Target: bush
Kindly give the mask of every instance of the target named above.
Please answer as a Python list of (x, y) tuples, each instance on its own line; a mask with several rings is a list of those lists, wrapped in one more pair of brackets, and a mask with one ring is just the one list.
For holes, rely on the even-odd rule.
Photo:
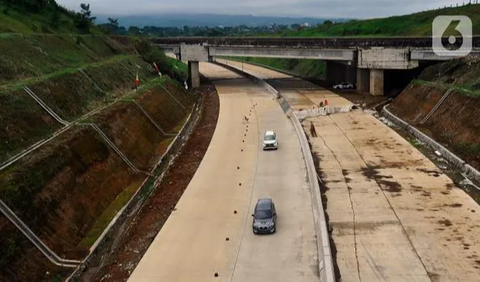
[(186, 80), (187, 76), (187, 72), (183, 69), (176, 66), (176, 61), (172, 59), (167, 57), (163, 51), (159, 48), (155, 46), (152, 46), (150, 42), (145, 40), (140, 40), (136, 45), (136, 50), (141, 56), (143, 60), (151, 65), (153, 70), (153, 62), (157, 65), (161, 73), (170, 77), (182, 83)]

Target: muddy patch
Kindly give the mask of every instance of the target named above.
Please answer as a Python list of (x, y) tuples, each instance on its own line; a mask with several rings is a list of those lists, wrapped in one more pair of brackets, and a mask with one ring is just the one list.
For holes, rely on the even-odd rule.
[(422, 172), (423, 172), (429, 175), (434, 177), (438, 177), (443, 174), (442, 172), (438, 170), (434, 170), (422, 169), (419, 168), (415, 170)]
[(385, 180), (388, 179), (393, 179), (393, 177), (392, 176), (384, 175), (380, 175), (378, 169), (381, 167), (377, 166), (367, 166), (366, 168), (362, 168), (362, 174), (367, 178), (375, 181), (381, 186), (382, 190), (387, 191), (393, 193), (397, 193), (402, 191), (402, 187), (398, 182), (390, 180)]
[(447, 227), (449, 227), (453, 225), (453, 223), (448, 219), (441, 219), (443, 220), (439, 220), (438, 223), (443, 225)]
[[(399, 223), (396, 221), (382, 221), (380, 222), (356, 222), (355, 225), (355, 229), (358, 231), (374, 231), (381, 227), (389, 225), (396, 225)], [(331, 226), (334, 231), (335, 229), (338, 234), (350, 234), (354, 229), (354, 223), (352, 222), (331, 222)]]
[(441, 281), (440, 280), (440, 275), (436, 273), (431, 272), (427, 272), (427, 274), (431, 280), (433, 282)]

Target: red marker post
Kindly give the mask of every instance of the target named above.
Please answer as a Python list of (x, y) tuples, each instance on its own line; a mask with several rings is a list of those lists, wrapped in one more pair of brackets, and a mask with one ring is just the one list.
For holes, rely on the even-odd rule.
[(139, 80), (138, 75), (137, 73), (135, 80), (135, 90), (137, 91), (138, 90)]
[(155, 70), (160, 77), (161, 75), (160, 70), (159, 69), (155, 62), (153, 62), (153, 67), (154, 65)]

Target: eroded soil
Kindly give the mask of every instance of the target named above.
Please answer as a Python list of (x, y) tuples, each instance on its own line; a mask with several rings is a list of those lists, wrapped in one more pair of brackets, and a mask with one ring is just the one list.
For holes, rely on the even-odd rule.
[(203, 95), (202, 113), (197, 125), (178, 157), (170, 167), (163, 179), (156, 188), (129, 226), (116, 238), (113, 249), (104, 255), (100, 261), (89, 266), (79, 281), (127, 281), (129, 277), (160, 230), (190, 182), (202, 160), (212, 138), (217, 122), (219, 110), (219, 102), (217, 93), (211, 84), (204, 84), (199, 90)]

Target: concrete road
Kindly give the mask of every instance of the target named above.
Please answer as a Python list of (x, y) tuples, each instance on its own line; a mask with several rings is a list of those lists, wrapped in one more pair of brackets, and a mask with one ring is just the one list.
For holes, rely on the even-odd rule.
[[(402, 137), (368, 113), (356, 111), (354, 112), (307, 119), (304, 124), (307, 133), (311, 121), (315, 124), (319, 137), (314, 138), (309, 136), (313, 149), (319, 160), (319, 168), (326, 186), (327, 210), (333, 232), (333, 239), (337, 252), (337, 259), (342, 281), (479, 281), (480, 267), (480, 207), (465, 192), (460, 189), (428, 159)], [(258, 67), (244, 64), (243, 69), (280, 85), (285, 98), (298, 109), (311, 107), (320, 92), (306, 81), (300, 89), (298, 80)], [(343, 106), (349, 101), (330, 93), (323, 92), (333, 106)], [(300, 92), (310, 88), (305, 96)], [(316, 96), (308, 97), (311, 92)]]
[(281, 91), (282, 96), (287, 100), (293, 110), (301, 110), (315, 108), (319, 107), (320, 103), (328, 100), (329, 105), (333, 105), (339, 107), (352, 104), (347, 100), (325, 88), (315, 85), (311, 83), (289, 75), (254, 65), (229, 60), (219, 59), (218, 61), (241, 69), (269, 82), (272, 86)]
[(311, 120), (315, 124), (319, 137), (311, 139), (313, 150), (318, 156), (327, 191), (328, 205), (327, 211), (333, 231), (334, 240), (338, 253), (337, 260), (342, 276), (342, 281), (478, 281), (480, 265), (480, 241), (478, 237), (480, 230), (480, 210), (477, 204), (465, 193), (460, 189), (429, 160), (402, 137), (372, 116), (362, 112), (352, 113), (313, 118), (306, 121), (305, 128)]
[[(310, 194), (306, 181), (306, 171), (299, 143), (292, 125), (272, 96), (258, 85), (220, 67), (206, 63), (201, 63), (201, 72), (213, 80), (220, 97), (220, 116), (211, 144), (197, 172), (166, 223), (128, 281), (200, 281), (318, 281), (316, 243)], [(261, 197), (272, 197), (276, 204), (278, 217), (278, 230), (274, 235), (257, 236), (252, 233), (252, 213), (256, 200)], [(261, 151), (261, 135), (267, 129), (276, 131), (279, 141), (279, 151)], [(248, 123), (244, 122), (244, 116), (248, 116)]]

